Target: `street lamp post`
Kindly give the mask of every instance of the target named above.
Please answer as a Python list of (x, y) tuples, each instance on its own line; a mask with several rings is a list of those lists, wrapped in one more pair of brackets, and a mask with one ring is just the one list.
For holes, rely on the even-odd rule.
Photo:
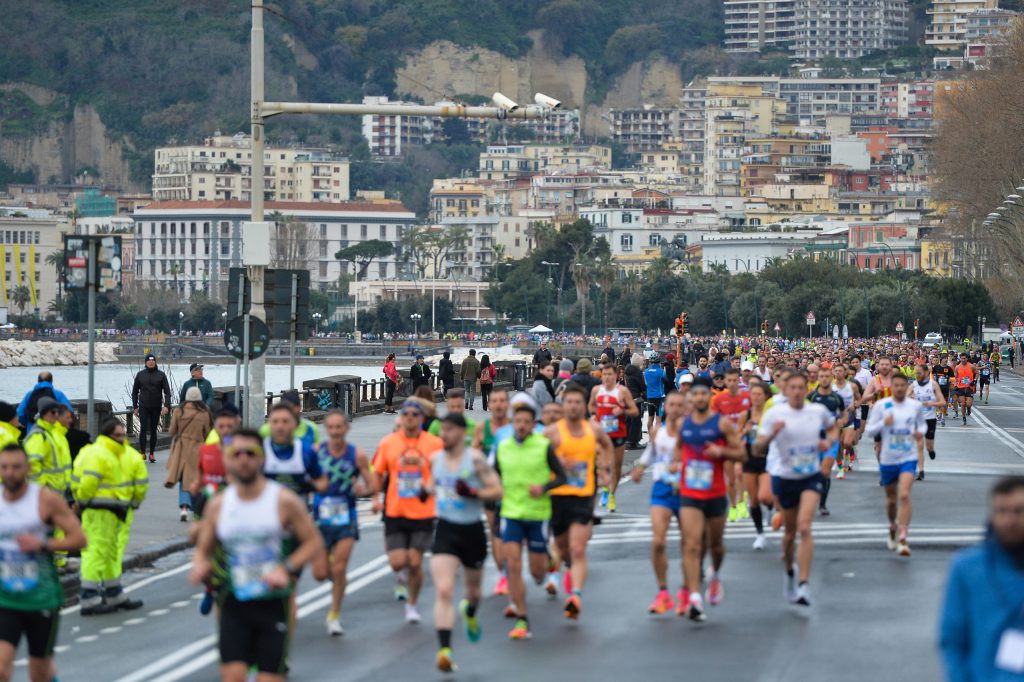
[(410, 314), (410, 318), (414, 323), (414, 336), (418, 341), (418, 323), (421, 318), (422, 320), (422, 315), (416, 313)]
[(319, 312), (315, 312), (312, 316), (314, 320), (314, 334), (318, 336), (319, 328), (319, 321), (323, 316)]
[[(549, 284), (553, 285), (553, 280), (550, 268), (560, 266), (560, 262), (554, 262), (542, 261), (540, 265), (547, 266), (548, 270), (548, 278)], [(553, 321), (551, 317), (551, 306), (550, 302), (552, 297), (551, 294), (554, 292), (549, 292), (548, 301), (548, 313), (549, 323)]]
[(183, 321), (185, 316), (183, 311), (179, 311), (179, 324), (178, 333), (179, 339), (182, 335), (182, 329)]

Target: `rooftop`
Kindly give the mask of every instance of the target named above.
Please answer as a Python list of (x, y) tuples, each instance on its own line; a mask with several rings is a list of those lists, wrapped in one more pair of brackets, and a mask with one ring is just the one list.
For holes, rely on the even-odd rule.
[[(412, 211), (399, 202), (393, 201), (374, 202), (358, 201), (329, 203), (325, 202), (295, 202), (267, 201), (264, 208), (269, 212), (276, 211), (299, 212), (375, 212), (412, 213)], [(137, 210), (150, 212), (189, 210), (225, 211), (249, 210), (251, 206), (250, 202), (237, 200), (203, 201), (154, 201)]]

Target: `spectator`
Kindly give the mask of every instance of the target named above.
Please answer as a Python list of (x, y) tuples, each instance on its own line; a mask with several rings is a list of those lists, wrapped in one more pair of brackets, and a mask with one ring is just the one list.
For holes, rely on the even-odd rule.
[(556, 398), (560, 401), (558, 392), (560, 387), (565, 381), (570, 380), (575, 366), (574, 365), (573, 361), (567, 358), (564, 358), (559, 361), (557, 374), (552, 383), (556, 393)]
[(541, 408), (545, 405), (555, 400), (555, 390), (552, 381), (554, 374), (554, 366), (549, 362), (541, 364), (537, 367), (531, 391), (531, 395)]
[(416, 357), (415, 362), (410, 369), (410, 379), (414, 390), (421, 386), (425, 386), (429, 387), (430, 379), (433, 375), (433, 373), (429, 366), (425, 364), (423, 355), (419, 353)]
[(387, 357), (383, 368), (383, 372), (385, 376), (385, 399), (384, 412), (394, 414), (395, 412), (393, 405), (394, 397), (396, 390), (400, 386), (402, 379), (397, 370), (396, 363), (396, 355), (392, 352)]
[(483, 411), (487, 411), (489, 398), (496, 378), (496, 367), (490, 362), (488, 354), (481, 355), (480, 364), (481, 369), (479, 374), (480, 386), (480, 391)]
[(38, 413), (38, 400), (43, 397), (49, 397), (73, 410), (71, 403), (64, 393), (54, 388), (52, 372), (44, 371), (37, 376), (37, 383), (25, 396), (17, 408), (17, 414), (19, 421), (23, 426), (26, 433), (31, 429)]
[(171, 393), (167, 378), (163, 371), (159, 370), (153, 353), (145, 356), (145, 367), (136, 374), (131, 394), (133, 412), (140, 420), (138, 451), (145, 456), (148, 444), (149, 458), (150, 463), (155, 463), (156, 433), (159, 419), (168, 413), (171, 403)]
[(177, 484), (180, 514), (180, 520), (187, 523), (189, 512), (194, 508), (190, 493), (195, 480), (199, 474), (199, 451), (213, 426), (212, 416), (198, 387), (192, 386), (186, 391), (184, 402), (176, 407), (172, 413), (170, 429), (172, 440), (167, 466), (167, 476), (164, 484), (167, 489)]
[(979, 546), (961, 551), (954, 558), (951, 565), (940, 629), (940, 646), (945, 660), (947, 677), (950, 682), (978, 682), (994, 680), (1019, 680), (1024, 678), (1024, 540), (1024, 477), (1014, 476), (998, 481), (991, 492), (991, 514), (985, 541)]
[(192, 363), (189, 368), (191, 376), (182, 386), (179, 392), (179, 403), (183, 403), (186, 401), (185, 396), (189, 388), (196, 387), (200, 390), (203, 401), (209, 410), (213, 410), (214, 397), (213, 388), (211, 382), (203, 377), (203, 371), (204, 365), (197, 363)]
[[(427, 386), (421, 386), (416, 389), (414, 394), (410, 400), (414, 400), (420, 407), (420, 410), (423, 416), (422, 429), (428, 431), (433, 422), (437, 421), (436, 410), (436, 399), (434, 390)], [(403, 408), (409, 401), (403, 404)]]
[(610, 340), (602, 352), (602, 362), (606, 362), (611, 364), (615, 364), (616, 356), (614, 349)]
[(462, 363), (460, 370), (460, 377), (463, 383), (463, 387), (466, 393), (466, 410), (474, 410), (476, 390), (476, 384), (480, 374), (480, 361), (476, 358), (476, 349), (469, 349), (469, 355)]
[(589, 405), (590, 394), (593, 388), (600, 384), (600, 380), (596, 379), (592, 374), (593, 366), (592, 361), (588, 358), (581, 358), (576, 365), (576, 373), (572, 375), (571, 380), (581, 386), (584, 390), (587, 402)]
[(546, 340), (541, 340), (539, 349), (534, 353), (532, 363), (533, 364), (538, 367), (545, 362), (552, 363), (552, 352), (548, 349)]
[(630, 364), (624, 367), (624, 382), (626, 387), (630, 392), (634, 400), (640, 408), (639, 414), (634, 417), (626, 417), (627, 437), (628, 448), (635, 449), (642, 447), (642, 427), (643, 403), (646, 391), (646, 384), (643, 369), (643, 357), (638, 352), (631, 356)]
[(17, 444), (21, 438), (20, 425), (16, 412), (16, 408), (12, 405), (8, 403), (0, 401), (0, 449), (10, 444)]
[(1008, 347), (1008, 358), (1011, 369), (1015, 368), (1015, 349), (1012, 341)]
[(454, 386), (455, 378), (454, 366), (451, 360), (449, 351), (442, 352), (442, 358), (439, 363), (438, 376), (443, 385), (443, 395), (447, 396), (448, 391)]

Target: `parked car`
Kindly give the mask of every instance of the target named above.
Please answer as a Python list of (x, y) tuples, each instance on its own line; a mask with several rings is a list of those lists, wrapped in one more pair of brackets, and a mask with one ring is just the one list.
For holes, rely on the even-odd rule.
[(940, 347), (943, 343), (943, 338), (941, 334), (936, 332), (931, 332), (926, 334), (923, 341), (923, 347), (927, 348)]

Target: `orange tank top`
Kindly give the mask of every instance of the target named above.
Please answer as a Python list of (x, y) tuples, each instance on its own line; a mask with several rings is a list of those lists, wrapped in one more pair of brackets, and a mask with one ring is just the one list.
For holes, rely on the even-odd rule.
[(588, 497), (595, 494), (596, 438), (588, 422), (582, 422), (584, 432), (582, 436), (573, 436), (569, 431), (567, 421), (563, 419), (556, 423), (560, 436), (560, 444), (556, 451), (566, 473), (567, 483), (550, 491), (551, 496), (571, 496)]

